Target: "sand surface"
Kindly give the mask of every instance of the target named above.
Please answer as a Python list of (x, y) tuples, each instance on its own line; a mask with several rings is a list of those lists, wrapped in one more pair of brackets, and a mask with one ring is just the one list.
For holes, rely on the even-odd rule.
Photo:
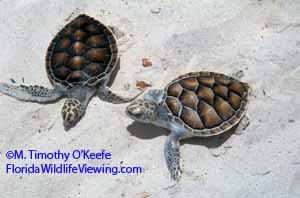
[[(64, 131), (60, 113), (63, 101), (47, 105), (20, 102), (12, 98), (0, 94), (0, 179), (0, 198), (77, 197), (126, 197), (130, 198), (167, 197), (235, 198), (295, 198), (300, 197), (300, 68), (300, 0), (216, 0), (156, 1), (124, 0), (120, 1), (82, 0), (51, 1), (33, 0), (0, 0), (0, 38), (1, 42), (0, 65), (0, 81), (9, 82), (12, 77), (17, 83), (36, 84), (51, 87), (44, 68), (46, 50), (51, 40), (64, 25), (81, 13), (85, 13), (107, 24), (118, 28), (127, 42), (119, 47), (123, 49), (120, 65), (120, 69), (112, 86), (113, 91), (129, 97), (139, 92), (135, 85), (137, 80), (144, 80), (156, 88), (163, 88), (169, 81), (186, 72), (204, 70), (219, 72), (239, 77), (250, 84), (252, 88), (247, 114), (251, 122), (245, 130), (239, 129), (234, 134), (211, 139), (198, 138), (183, 142), (180, 150), (184, 166), (182, 178), (178, 185), (169, 178), (163, 155), (163, 147), (168, 131), (154, 126), (135, 123), (124, 114), (126, 105), (115, 105), (101, 101), (96, 96), (90, 103), (84, 117), (77, 126), (68, 132)], [(35, 149), (46, 152), (51, 152), (59, 149), (67, 152), (82, 148), (98, 151), (104, 149), (112, 153), (112, 159), (104, 162), (111, 165), (140, 166), (144, 168), (144, 174), (120, 174), (115, 176), (102, 174), (65, 174), (49, 175), (5, 174), (5, 165), (12, 162), (21, 165), (25, 163), (40, 163), (46, 161), (9, 160), (4, 156), (8, 150), (23, 149)], [(153, 67), (143, 68), (141, 58), (148, 58), (153, 62)], [(76, 161), (96, 165), (100, 161), (90, 160)]]

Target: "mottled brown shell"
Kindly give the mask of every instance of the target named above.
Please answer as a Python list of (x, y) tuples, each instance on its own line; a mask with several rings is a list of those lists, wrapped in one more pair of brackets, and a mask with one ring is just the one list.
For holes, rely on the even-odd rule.
[(210, 136), (219, 134), (231, 128), (239, 123), (245, 112), (245, 107), (247, 103), (247, 99), (249, 88), (250, 87), (246, 84), (226, 75), (217, 73), (202, 71), (204, 72), (196, 72), (183, 75), (174, 80), (166, 86), (165, 91), (166, 91), (166, 95), (163, 101), (164, 105), (169, 112), (169, 117), (195, 135), (200, 136)]
[(98, 21), (86, 15), (80, 15), (65, 26), (55, 37), (52, 41), (48, 49), (46, 59), (46, 68), (50, 81), (53, 82), (59, 83), (70, 88), (76, 85), (82, 85), (93, 86), (97, 84), (100, 80), (111, 72), (116, 64), (118, 57), (118, 53), (116, 40), (112, 32), (104, 25)]

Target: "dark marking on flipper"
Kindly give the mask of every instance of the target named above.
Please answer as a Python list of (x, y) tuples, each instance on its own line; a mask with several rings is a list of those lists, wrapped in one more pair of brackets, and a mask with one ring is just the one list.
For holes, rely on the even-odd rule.
[(102, 89), (103, 87), (101, 88), (100, 86), (100, 89), (98, 91), (98, 95), (101, 100), (115, 104), (127, 103), (132, 101), (134, 100), (144, 92), (142, 91), (138, 94), (131, 98), (127, 97), (123, 97), (116, 94), (110, 91), (109, 88)]
[(39, 102), (43, 103), (44, 102), (49, 102), (54, 101), (58, 99), (63, 96), (63, 93), (55, 89), (49, 89), (41, 86), (33, 85), (35, 86), (29, 85), (31, 86), (19, 85), (20, 86), (4, 83), (0, 83), (0, 92), (7, 95), (23, 101)]

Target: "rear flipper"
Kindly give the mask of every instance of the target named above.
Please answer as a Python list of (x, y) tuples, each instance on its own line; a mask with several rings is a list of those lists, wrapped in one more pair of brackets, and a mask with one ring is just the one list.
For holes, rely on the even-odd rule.
[(101, 86), (98, 90), (98, 95), (101, 100), (115, 104), (127, 103), (132, 101), (134, 100), (144, 92), (142, 90), (140, 93), (135, 96), (131, 98), (119, 96), (116, 94), (112, 93), (108, 87)]
[(26, 101), (42, 103), (52, 102), (55, 101), (63, 96), (63, 92), (58, 89), (49, 89), (41, 86), (37, 86), (37, 85), (32, 86), (18, 85), (20, 86), (4, 83), (0, 83), (0, 93), (10, 96), (22, 101)]

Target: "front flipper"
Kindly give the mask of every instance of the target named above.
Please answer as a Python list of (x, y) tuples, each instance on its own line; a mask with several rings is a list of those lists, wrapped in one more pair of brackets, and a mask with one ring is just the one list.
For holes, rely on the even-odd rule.
[(134, 100), (144, 92), (142, 90), (140, 93), (135, 96), (131, 98), (119, 96), (110, 91), (111, 90), (107, 87), (101, 86), (98, 90), (98, 95), (100, 99), (105, 101), (108, 102), (115, 104), (127, 103), (132, 101)]
[(56, 100), (62, 97), (63, 96), (63, 92), (59, 91), (59, 89), (50, 89), (40, 86), (34, 85), (36, 86), (32, 86), (18, 85), (20, 86), (4, 83), (0, 83), (0, 92), (4, 94), (15, 98), (19, 100), (26, 101), (42, 103), (51, 102)]
[(179, 140), (181, 136), (173, 132), (167, 137), (167, 139), (165, 145), (164, 152), (165, 158), (169, 171), (171, 175), (171, 178), (177, 181), (179, 181), (180, 180), (182, 171), (180, 165), (180, 147)]

